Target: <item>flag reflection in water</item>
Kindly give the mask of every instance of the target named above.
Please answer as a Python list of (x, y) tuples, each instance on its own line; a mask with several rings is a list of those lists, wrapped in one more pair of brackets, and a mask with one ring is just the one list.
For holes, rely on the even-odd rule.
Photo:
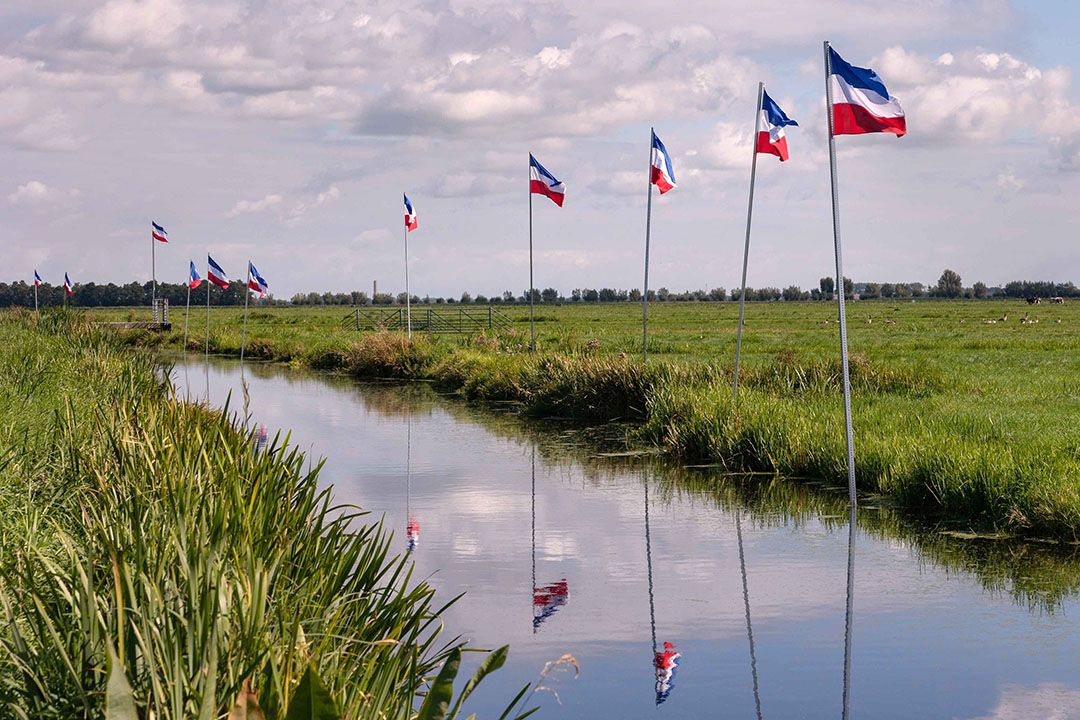
[(667, 700), (674, 686), (675, 675), (682, 655), (677, 650), (675, 645), (669, 642), (663, 642), (663, 650), (655, 653), (654, 663), (656, 675), (656, 704), (660, 705)]
[(262, 424), (255, 430), (254, 437), (255, 442), (254, 449), (254, 454), (256, 455), (265, 449), (268, 443), (268, 432), (266, 424)]
[(534, 633), (539, 630), (540, 626), (560, 608), (567, 604), (569, 592), (567, 580), (564, 578), (557, 582), (539, 587), (533, 587), (533, 625)]
[(406, 536), (407, 534), (407, 550), (410, 551), (414, 550), (418, 546), (420, 539), (420, 523), (415, 517), (409, 517), (407, 523)]

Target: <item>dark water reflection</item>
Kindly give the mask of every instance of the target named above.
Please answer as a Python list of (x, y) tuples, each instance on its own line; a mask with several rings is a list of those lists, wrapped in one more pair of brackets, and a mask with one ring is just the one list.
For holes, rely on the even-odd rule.
[[(446, 615), (447, 630), (483, 648), (510, 642), (510, 661), (486, 682), (469, 709), (494, 718), (521, 685), (535, 679), (545, 663), (570, 652), (580, 663), (581, 675), (551, 681), (562, 703), (543, 692), (541, 717), (576, 718), (708, 717), (763, 718), (1080, 718), (1080, 553), (1077, 548), (955, 537), (916, 528), (868, 500), (852, 525), (844, 494), (768, 477), (732, 477), (623, 452), (621, 429), (527, 423), (507, 414), (471, 409), (422, 387), (367, 385), (268, 366), (248, 365), (246, 401), (252, 422), (274, 432), (291, 428), (291, 441), (328, 461), (322, 475), (341, 501), (362, 505), (398, 530), (401, 548), (445, 598), (467, 593)], [(179, 386), (219, 404), (231, 391), (235, 408), (245, 401), (236, 363), (213, 363), (206, 374), (201, 362), (173, 370)]]

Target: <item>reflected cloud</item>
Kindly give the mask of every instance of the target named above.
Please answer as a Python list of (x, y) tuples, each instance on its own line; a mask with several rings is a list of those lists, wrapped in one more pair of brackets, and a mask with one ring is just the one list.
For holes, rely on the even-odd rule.
[(970, 720), (1073, 720), (1080, 717), (1080, 689), (1072, 688), (1057, 683), (1046, 683), (1033, 687), (1011, 685), (1004, 688), (997, 706), (987, 715), (980, 716)]

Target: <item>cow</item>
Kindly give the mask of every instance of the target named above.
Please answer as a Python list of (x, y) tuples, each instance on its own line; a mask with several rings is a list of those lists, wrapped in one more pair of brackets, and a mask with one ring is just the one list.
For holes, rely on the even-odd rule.
[(1034, 297), (1027, 297), (1026, 302), (1031, 305), (1041, 304), (1041, 298), (1036, 296)]
[(1055, 304), (1064, 304), (1065, 302), (1065, 298), (1060, 296), (1050, 297), (1050, 301)]

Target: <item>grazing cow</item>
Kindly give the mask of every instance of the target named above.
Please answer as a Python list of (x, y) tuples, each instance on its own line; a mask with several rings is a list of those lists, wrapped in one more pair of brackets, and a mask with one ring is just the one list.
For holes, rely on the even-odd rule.
[(1027, 297), (1026, 300), (1028, 304), (1035, 305), (1041, 303), (1041, 298), (1037, 297)]
[(1050, 301), (1055, 304), (1064, 304), (1065, 302), (1065, 298), (1060, 296), (1055, 296), (1057, 297), (1052, 297), (1051, 296)]

